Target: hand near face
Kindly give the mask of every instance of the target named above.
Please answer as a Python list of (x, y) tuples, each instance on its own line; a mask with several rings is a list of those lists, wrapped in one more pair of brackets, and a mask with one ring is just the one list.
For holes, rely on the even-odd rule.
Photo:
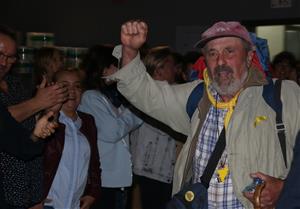
[[(261, 205), (260, 205), (262, 209), (270, 209), (274, 208), (276, 203), (278, 199), (284, 184), (284, 181), (281, 179), (276, 178), (262, 173), (261, 172), (257, 172), (257, 173), (250, 174), (252, 178), (257, 177), (261, 179), (265, 182), (265, 186), (261, 193), (260, 200)], [(244, 196), (249, 199), (252, 203), (254, 203), (253, 196), (255, 195), (252, 193), (244, 193)]]
[(121, 26), (121, 41), (124, 47), (127, 47), (133, 50), (137, 50), (146, 42), (148, 30), (148, 27), (146, 23), (142, 21), (128, 21)]
[(43, 110), (44, 109), (45, 109), (61, 103), (61, 104), (68, 99), (68, 88), (66, 87), (62, 84), (57, 83), (46, 86), (46, 84), (45, 77), (42, 82), (38, 88), (37, 92), (35, 96), (36, 101), (39, 103)]

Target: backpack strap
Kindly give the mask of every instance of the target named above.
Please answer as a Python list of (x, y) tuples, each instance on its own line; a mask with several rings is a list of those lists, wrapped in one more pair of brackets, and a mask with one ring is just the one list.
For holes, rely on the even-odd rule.
[(268, 82), (268, 84), (263, 86), (263, 97), (265, 101), (276, 113), (276, 127), (277, 133), (279, 140), (285, 165), (287, 168), (286, 144), (285, 127), (282, 120), (282, 103), (280, 98), (281, 94), (281, 86), (282, 80), (276, 80), (274, 85), (272, 78), (267, 78)]
[(189, 96), (188, 101), (187, 99), (186, 111), (190, 119), (191, 119), (195, 111), (198, 106), (198, 104), (201, 99), (203, 95), (204, 87), (204, 82), (200, 83), (194, 88)]

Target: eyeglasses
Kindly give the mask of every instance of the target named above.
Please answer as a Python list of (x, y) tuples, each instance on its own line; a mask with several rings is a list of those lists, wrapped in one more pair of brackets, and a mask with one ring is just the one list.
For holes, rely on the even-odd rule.
[(4, 60), (10, 64), (12, 64), (16, 61), (17, 57), (14, 55), (5, 55), (4, 53), (0, 52), (0, 60)]
[(210, 61), (215, 61), (220, 58), (221, 55), (223, 59), (230, 59), (234, 57), (236, 53), (237, 50), (234, 48), (226, 48), (224, 49), (220, 52), (214, 49), (212, 50), (207, 51), (206, 55), (207, 59), (212, 60)]

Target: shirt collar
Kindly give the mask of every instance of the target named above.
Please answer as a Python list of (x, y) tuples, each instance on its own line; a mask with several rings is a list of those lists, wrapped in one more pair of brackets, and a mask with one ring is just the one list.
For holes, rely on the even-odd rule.
[(69, 117), (61, 110), (60, 113), (59, 118), (59, 122), (60, 122), (66, 125), (70, 124), (74, 124), (75, 127), (77, 127), (75, 128), (79, 130), (81, 128), (82, 122), (81, 118), (78, 115), (76, 111), (77, 117), (75, 121), (74, 121)]

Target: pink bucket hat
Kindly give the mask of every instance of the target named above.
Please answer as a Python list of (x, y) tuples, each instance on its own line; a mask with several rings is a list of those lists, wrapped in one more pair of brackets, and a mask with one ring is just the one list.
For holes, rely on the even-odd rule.
[(251, 38), (247, 29), (238, 22), (232, 21), (228, 22), (224, 22), (223, 21), (215, 23), (212, 27), (211, 27), (202, 33), (201, 38), (195, 45), (195, 47), (202, 48), (206, 45), (205, 44), (211, 40), (221, 37), (237, 37), (242, 39), (253, 45)]

